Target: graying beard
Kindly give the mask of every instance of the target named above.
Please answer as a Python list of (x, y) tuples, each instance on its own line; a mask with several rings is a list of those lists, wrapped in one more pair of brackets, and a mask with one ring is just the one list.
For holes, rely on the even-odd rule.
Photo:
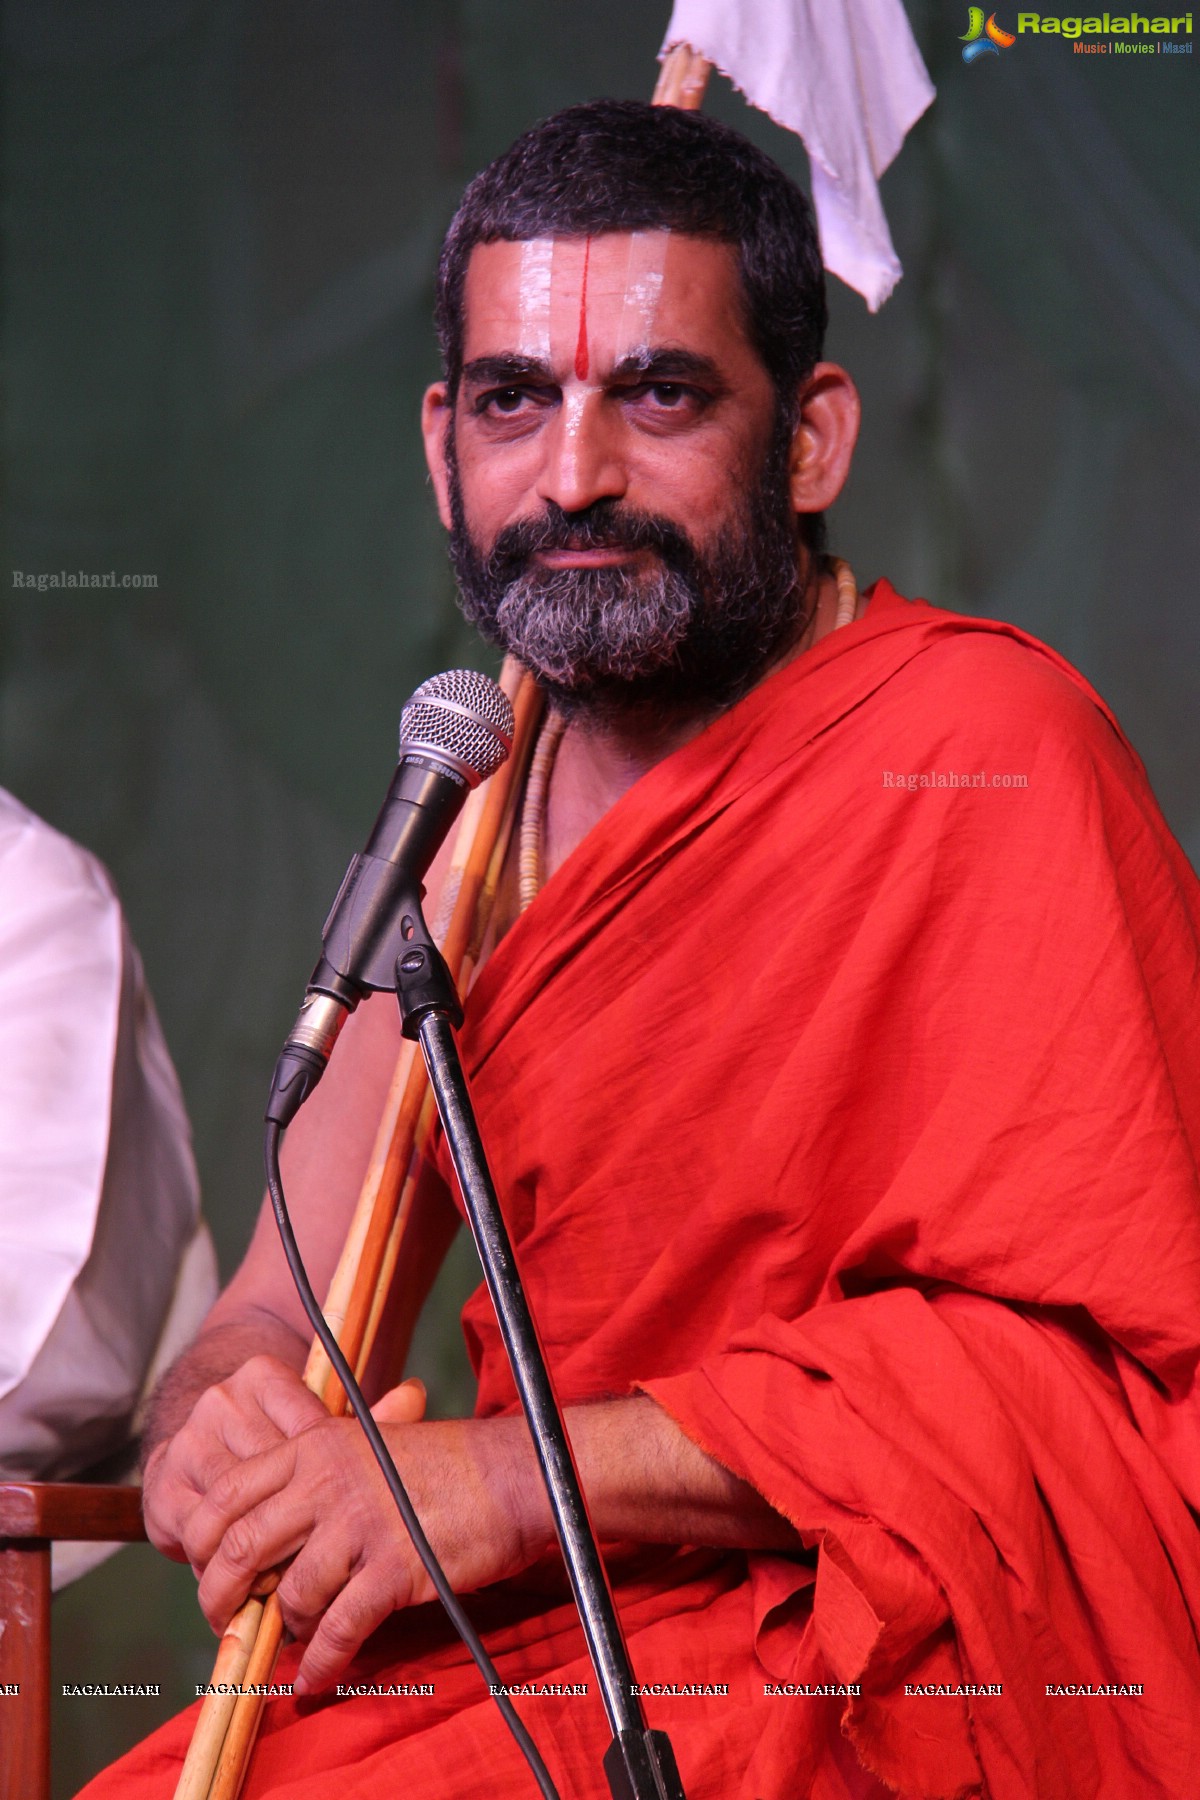
[(634, 681), (670, 666), (689, 631), (696, 604), (696, 595), (681, 575), (667, 568), (636, 576), (621, 568), (528, 571), (507, 586), (496, 611), (496, 626), (507, 648), (543, 679), (571, 692), (585, 690), (599, 681)]

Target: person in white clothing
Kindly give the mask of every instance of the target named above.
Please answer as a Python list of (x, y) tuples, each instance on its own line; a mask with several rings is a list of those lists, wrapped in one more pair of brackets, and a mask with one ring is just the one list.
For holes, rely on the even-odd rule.
[[(63, 1480), (102, 1468), (108, 1479), (132, 1476), (139, 1406), (159, 1373), (191, 1338), (216, 1293), (215, 1255), (200, 1213), (198, 1183), (184, 1103), (134, 945), (109, 875), (96, 858), (57, 832), (0, 788), (0, 1196), (0, 1477)], [(55, 1585), (96, 1559), (57, 1547)]]

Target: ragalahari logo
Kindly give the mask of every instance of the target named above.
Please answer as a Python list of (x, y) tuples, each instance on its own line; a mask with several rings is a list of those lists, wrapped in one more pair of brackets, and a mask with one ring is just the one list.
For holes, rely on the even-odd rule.
[(991, 14), (985, 19), (983, 7), (971, 5), (968, 9), (968, 31), (963, 36), (963, 61), (969, 64), (985, 54), (999, 54), (1000, 49), (1008, 49), (1014, 45), (1016, 38), (997, 24), (995, 14)]

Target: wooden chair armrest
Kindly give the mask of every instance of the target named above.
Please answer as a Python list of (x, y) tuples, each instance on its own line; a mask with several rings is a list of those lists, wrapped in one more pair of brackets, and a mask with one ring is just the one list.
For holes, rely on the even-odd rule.
[(145, 1539), (140, 1491), (137, 1487), (80, 1483), (0, 1482), (0, 1704), (5, 1710), (0, 1734), (0, 1800), (49, 1800), (50, 1544), (51, 1540), (135, 1541)]
[(0, 1540), (77, 1540), (129, 1542), (146, 1540), (141, 1510), (141, 1491), (138, 1487), (82, 1483), (0, 1482)]

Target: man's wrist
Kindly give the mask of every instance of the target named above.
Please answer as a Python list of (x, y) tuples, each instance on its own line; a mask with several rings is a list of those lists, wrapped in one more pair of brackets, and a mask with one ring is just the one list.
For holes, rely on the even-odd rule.
[(472, 1434), (478, 1433), (478, 1462), (498, 1516), (508, 1522), (519, 1567), (526, 1567), (538, 1560), (556, 1541), (552, 1511), (541, 1470), (526, 1421), (520, 1416), (471, 1422)]

